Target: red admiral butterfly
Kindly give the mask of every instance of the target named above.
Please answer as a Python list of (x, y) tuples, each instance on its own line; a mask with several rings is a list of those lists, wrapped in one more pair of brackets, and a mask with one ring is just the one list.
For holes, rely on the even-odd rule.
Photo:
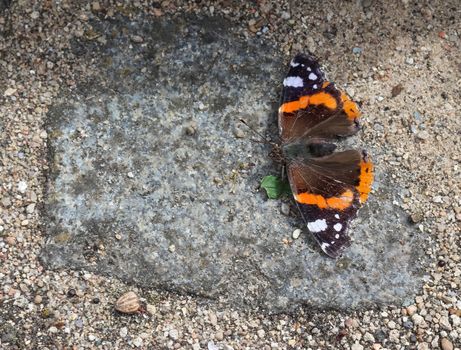
[(325, 80), (325, 75), (317, 61), (308, 55), (299, 54), (291, 61), (289, 72), (283, 83), (283, 94), (278, 119), (280, 135), (282, 140), (282, 150), (286, 163), (288, 178), (295, 200), (308, 229), (315, 237), (323, 251), (332, 258), (338, 257), (346, 247), (350, 245), (350, 238), (347, 233), (348, 226), (351, 220), (355, 218), (358, 210), (367, 199), (373, 179), (373, 166), (365, 151), (349, 150), (335, 153), (336, 145), (330, 142), (337, 138), (351, 136), (359, 130), (358, 120), (360, 112), (356, 104), (343, 92), (336, 88), (335, 84)]

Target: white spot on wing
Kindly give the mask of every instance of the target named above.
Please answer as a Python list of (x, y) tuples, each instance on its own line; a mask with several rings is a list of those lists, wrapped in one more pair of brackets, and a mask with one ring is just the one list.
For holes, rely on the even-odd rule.
[(335, 214), (335, 218), (337, 219), (341, 219), (340, 218), (339, 214)]
[(311, 80), (316, 80), (318, 78), (316, 74), (312, 72), (311, 72), (308, 77), (310, 81)]
[(315, 233), (318, 232), (325, 231), (327, 228), (328, 227), (325, 219), (319, 219), (313, 222), (308, 222), (307, 226), (310, 231)]
[(313, 89), (317, 89), (318, 87), (317, 83), (316, 85), (315, 83), (313, 86)]
[(310, 72), (311, 70), (311, 68), (309, 66), (305, 69)]
[(296, 67), (300, 65), (300, 63), (298, 63), (293, 60), (290, 62), (290, 66), (292, 67)]
[(339, 237), (339, 234), (336, 234), (335, 237), (337, 239), (339, 239), (340, 235)]
[(323, 243), (321, 244), (321, 248), (326, 254), (326, 249), (331, 245), (327, 243)]
[(336, 223), (333, 227), (337, 232), (341, 231), (342, 227), (342, 224), (340, 223)]
[(295, 76), (289, 76), (284, 79), (283, 84), (286, 87), (303, 87), (303, 81), (301, 77)]

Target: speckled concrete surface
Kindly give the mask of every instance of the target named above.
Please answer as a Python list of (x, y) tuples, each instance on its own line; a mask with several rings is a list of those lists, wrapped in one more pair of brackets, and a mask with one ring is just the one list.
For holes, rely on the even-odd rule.
[[(460, 203), (459, 83), (461, 74), (459, 6), (458, 1), (411, 2), (404, 0), (390, 4), (371, 1), (344, 2), (260, 1), (256, 2), (224, 1), (208, 2), (186, 1), (96, 1), (19, 1), (1, 1), (0, 26), (0, 299), (0, 348), (11, 349), (99, 348), (104, 349), (354, 349), (460, 349), (461, 324)], [(94, 80), (102, 70), (98, 58), (90, 55), (110, 40), (98, 25), (124, 15), (135, 22), (144, 16), (163, 20), (184, 19), (192, 15), (228, 19), (242, 40), (253, 39), (264, 43), (267, 57), (283, 65), (296, 52), (310, 50), (323, 62), (330, 76), (361, 103), (364, 114), (360, 143), (370, 150), (382, 174), (388, 174), (380, 182), (393, 189), (392, 206), (404, 212), (424, 239), (424, 264), (417, 260), (412, 264), (424, 270), (423, 283), (415, 297), (388, 306), (338, 311), (301, 307), (291, 314), (268, 315), (256, 310), (236, 309), (221, 297), (213, 300), (138, 287), (115, 278), (83, 270), (49, 269), (38, 259), (47, 238), (41, 209), (44, 205), (45, 175), (52, 164), (47, 161), (48, 135), (45, 126), (46, 117), (65, 94), (81, 95), (77, 82)], [(142, 299), (144, 313), (125, 316), (114, 311), (114, 304), (118, 297), (129, 290), (136, 292)], [(250, 141), (251, 135), (232, 130), (235, 135), (245, 136), (240, 142), (254, 158), (263, 159), (267, 149)], [(290, 232), (283, 231), (286, 249), (303, 251), (314, 246), (299, 239), (290, 244)], [(357, 226), (361, 228), (374, 209), (371, 201), (368, 208), (361, 211)], [(280, 202), (265, 202), (271, 214), (279, 215)], [(273, 136), (275, 125), (261, 125), (262, 130)], [(298, 225), (294, 215), (283, 222), (287, 225)], [(133, 47), (138, 47), (143, 37), (131, 37)], [(248, 177), (238, 175), (237, 184), (248, 184)], [(264, 198), (254, 187), (254, 198)], [(186, 130), (193, 134), (194, 125), (186, 125)], [(379, 199), (378, 187), (371, 198)], [(80, 40), (84, 45), (74, 46)]]

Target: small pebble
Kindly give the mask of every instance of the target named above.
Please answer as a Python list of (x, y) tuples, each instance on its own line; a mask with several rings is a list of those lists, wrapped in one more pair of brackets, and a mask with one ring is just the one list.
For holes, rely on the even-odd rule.
[(423, 215), (420, 213), (414, 213), (410, 215), (410, 223), (414, 224), (421, 223), (419, 222), (423, 221)]
[(453, 344), (450, 340), (446, 338), (442, 338), (440, 343), (442, 350), (453, 350), (454, 348)]
[(292, 234), (293, 239), (298, 239), (302, 231), (300, 230), (302, 229), (295, 229)]
[(95, 11), (99, 11), (101, 10), (101, 6), (100, 6), (99, 2), (95, 1), (92, 4), (92, 10)]
[(133, 35), (130, 37), (132, 42), (137, 43), (142, 43), (144, 41), (142, 37), (138, 35)]
[(344, 323), (347, 328), (351, 328), (353, 329), (358, 327), (359, 325), (358, 321), (355, 319), (351, 318), (347, 318)]
[(393, 98), (399, 95), (403, 90), (404, 89), (402, 84), (399, 84), (397, 85), (392, 88), (391, 95)]
[(452, 329), (452, 327), (449, 320), (448, 316), (443, 316), (439, 319), (439, 323), (442, 328), (446, 330), (451, 331)]
[(12, 203), (11, 202), (10, 198), (6, 197), (3, 197), (1, 200), (2, 206), (6, 208), (10, 207)]
[(417, 309), (416, 305), (411, 305), (406, 308), (407, 312), (408, 315), (411, 316), (416, 313)]
[(423, 317), (422, 316), (418, 314), (414, 314), (412, 317), (412, 318), (414, 325), (418, 326), (424, 323), (425, 322)]
[(221, 331), (217, 331), (215, 334), (215, 339), (219, 341), (222, 341), (224, 339), (224, 335), (223, 331), (219, 330)]
[(128, 331), (127, 327), (122, 327), (119, 332), (120, 337), (125, 338), (127, 336), (128, 332)]
[(11, 88), (7, 88), (4, 93), (5, 98), (6, 97), (11, 96), (16, 93), (17, 89)]
[(25, 181), (21, 181), (19, 182), (17, 187), (19, 192), (21, 193), (25, 193), (28, 187), (27, 183)]
[(430, 136), (428, 132), (424, 130), (422, 131), (421, 131), (416, 135), (418, 139), (422, 140), (426, 140), (429, 139)]
[(141, 337), (136, 337), (133, 341), (133, 345), (134, 343), (135, 347), (139, 347), (138, 348), (142, 346), (143, 342), (142, 338)]
[(234, 131), (234, 133), (235, 137), (239, 138), (243, 138), (245, 137), (245, 133), (240, 129), (236, 128)]
[(7, 236), (9, 237), (4, 238), (5, 241), (8, 245), (13, 246), (16, 244), (16, 240), (15, 237), (11, 236)]
[(217, 317), (215, 313), (214, 312), (210, 312), (208, 315), (209, 320), (212, 325), (215, 326), (217, 325)]
[(285, 11), (284, 10), (281, 14), (281, 18), (284, 20), (286, 20), (290, 19), (291, 16), (289, 12)]
[(177, 340), (179, 337), (179, 332), (175, 329), (174, 328), (172, 329), (168, 332), (169, 337), (174, 340)]
[(259, 329), (257, 332), (258, 337), (261, 339), (263, 339), (265, 335), (265, 331), (263, 329)]
[(286, 203), (282, 203), (281, 206), (281, 213), (287, 216), (289, 215), (290, 211), (290, 206)]
[(363, 340), (367, 342), (371, 342), (373, 343), (375, 342), (375, 338), (374, 337), (371, 333), (367, 332), (363, 335)]
[(147, 304), (146, 307), (146, 311), (151, 315), (155, 315), (156, 313), (156, 306), (151, 304)]
[(33, 203), (31, 204), (29, 204), (26, 208), (26, 212), (30, 214), (32, 214), (34, 212), (35, 208), (35, 204)]
[(414, 325), (413, 324), (411, 321), (405, 321), (404, 323), (403, 321), (403, 326), (404, 328), (409, 330), (413, 328)]
[(191, 126), (187, 126), (185, 130), (187, 135), (191, 136), (195, 134), (196, 133), (196, 129), (195, 128)]
[(400, 335), (398, 330), (394, 329), (392, 329), (389, 333), (389, 340), (394, 343), (399, 343)]

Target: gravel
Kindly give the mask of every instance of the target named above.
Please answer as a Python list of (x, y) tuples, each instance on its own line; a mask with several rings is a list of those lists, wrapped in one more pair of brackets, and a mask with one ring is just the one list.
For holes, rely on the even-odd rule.
[[(224, 2), (168, 1), (119, 1), (84, 2), (0, 1), (0, 248), (0, 349), (49, 349), (71, 347), (82, 349), (150, 349), (394, 349), (460, 349), (461, 281), (459, 232), (461, 218), (459, 116), (460, 45), (458, 1), (415, 3), (403, 0), (395, 7), (369, 1), (332, 3), (294, 1)], [(417, 231), (426, 233), (424, 259), (413, 262), (424, 271), (424, 283), (417, 294), (401, 304), (339, 311), (300, 308), (292, 314), (269, 315), (259, 311), (247, 311), (195, 296), (132, 286), (117, 279), (84, 271), (46, 269), (38, 258), (45, 240), (41, 218), (45, 179), (49, 164), (46, 157), (47, 137), (44, 123), (47, 113), (62, 90), (72, 91), (81, 77), (90, 77), (96, 70), (91, 61), (84, 61), (70, 44), (78, 37), (103, 46), (106, 39), (92, 23), (93, 18), (120, 15), (136, 18), (139, 14), (167, 18), (212, 14), (236, 23), (236, 33), (243, 38), (255, 37), (269, 45), (288, 62), (294, 52), (310, 50), (319, 57), (338, 84), (351, 86), (364, 112), (362, 140), (372, 154), (379, 154), (375, 161), (398, 191), (394, 193), (395, 206), (405, 212)], [(129, 290), (136, 291), (143, 303), (153, 305), (152, 313), (143, 311), (129, 316), (116, 313), (113, 306), (118, 297)], [(394, 322), (396, 332), (390, 340), (389, 321)], [(392, 88), (400, 84), (404, 88), (392, 98)], [(216, 314), (217, 324), (213, 325), (209, 319), (210, 312)], [(348, 319), (358, 320), (355, 327), (345, 326)], [(77, 293), (71, 299), (66, 294), (71, 288)], [(415, 111), (421, 114), (421, 120), (414, 120)], [(144, 45), (132, 39), (132, 45)], [(34, 211), (26, 208), (35, 203)], [(384, 96), (380, 103), (375, 96)]]

